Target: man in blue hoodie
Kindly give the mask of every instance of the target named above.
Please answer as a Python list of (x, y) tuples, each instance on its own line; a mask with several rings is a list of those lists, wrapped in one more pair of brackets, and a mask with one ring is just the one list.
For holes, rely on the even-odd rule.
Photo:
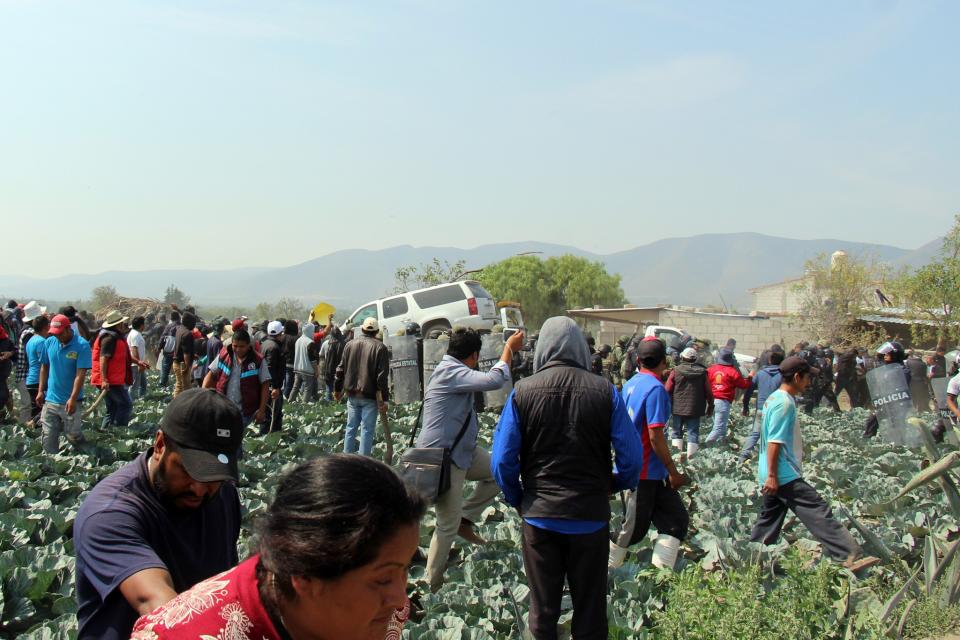
[(779, 366), (784, 361), (784, 349), (778, 344), (774, 344), (770, 349), (767, 355), (767, 365), (759, 370), (753, 379), (750, 393), (757, 392), (757, 408), (753, 430), (744, 443), (738, 458), (738, 463), (742, 463), (751, 457), (753, 450), (760, 438), (760, 429), (763, 422), (763, 407), (770, 395), (780, 387), (782, 378)]

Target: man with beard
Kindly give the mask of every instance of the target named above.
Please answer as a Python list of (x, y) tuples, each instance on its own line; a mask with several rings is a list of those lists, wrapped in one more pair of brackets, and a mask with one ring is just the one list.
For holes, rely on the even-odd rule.
[(96, 485), (81, 505), (73, 529), (76, 554), (76, 593), (80, 639), (116, 640), (128, 638), (136, 620), (201, 581), (235, 566), (238, 561), (237, 542), (242, 518), (237, 490), (237, 456), (243, 433), (240, 411), (227, 397), (209, 389), (188, 389), (179, 394), (168, 406), (152, 448)]

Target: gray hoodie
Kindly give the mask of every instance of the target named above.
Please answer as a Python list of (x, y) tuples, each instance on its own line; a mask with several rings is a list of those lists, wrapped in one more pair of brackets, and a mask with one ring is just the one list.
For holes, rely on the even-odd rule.
[(315, 375), (316, 371), (314, 365), (309, 359), (308, 350), (312, 343), (314, 332), (314, 325), (310, 323), (304, 323), (302, 330), (302, 334), (297, 340), (295, 344), (294, 362), (293, 366), (296, 373)]
[(588, 344), (580, 329), (571, 318), (564, 316), (557, 316), (547, 319), (541, 327), (534, 355), (534, 372), (538, 371), (550, 362), (561, 361), (568, 365), (590, 370), (590, 353)]

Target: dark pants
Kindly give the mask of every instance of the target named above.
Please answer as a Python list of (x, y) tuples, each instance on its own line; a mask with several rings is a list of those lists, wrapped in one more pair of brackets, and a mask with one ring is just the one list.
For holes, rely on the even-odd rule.
[(760, 515), (752, 530), (751, 541), (771, 545), (778, 539), (788, 510), (792, 511), (822, 545), (827, 554), (836, 560), (844, 561), (852, 555), (859, 556), (862, 552), (859, 545), (847, 530), (833, 517), (832, 510), (814, 488), (800, 478), (779, 487), (776, 495), (764, 495)]
[(161, 364), (160, 369), (160, 375), (159, 386), (166, 387), (168, 383), (168, 380), (172, 365), (173, 359), (173, 354), (162, 353), (160, 359)]
[(608, 636), (607, 614), (606, 609), (608, 542), (608, 527), (603, 527), (595, 533), (575, 535), (552, 532), (523, 523), (523, 561), (530, 591), (529, 628), (535, 640), (553, 640), (558, 637), (557, 628), (565, 579), (569, 584), (573, 604), (572, 637), (578, 640), (605, 640)]
[(38, 384), (33, 384), (26, 387), (31, 401), (31, 421), (38, 425), (39, 423), (38, 416), (41, 414), (41, 407), (36, 402), (39, 386)]
[(260, 435), (264, 435), (282, 430), (283, 409), (284, 399), (282, 394), (275, 399), (268, 399), (265, 412), (264, 420), (260, 426)]
[(295, 372), (292, 367), (292, 366), (287, 365), (285, 371), (284, 383), (282, 391), (284, 398), (289, 397), (291, 391), (293, 387), (295, 376)]
[(126, 426), (128, 425), (132, 415), (133, 404), (126, 386), (120, 385), (111, 385), (104, 400), (106, 408), (106, 415), (103, 419), (101, 427), (106, 427), (109, 425)]
[(640, 541), (647, 535), (651, 522), (657, 529), (658, 533), (671, 536), (683, 541), (688, 533), (689, 515), (679, 493), (663, 480), (640, 480), (636, 490), (628, 493), (626, 513), (621, 531), (613, 541), (621, 547), (627, 547)]
[(834, 395), (838, 396), (840, 392), (846, 390), (850, 400), (851, 409), (860, 406), (860, 399), (857, 386), (855, 380), (846, 378), (838, 378), (834, 390)]

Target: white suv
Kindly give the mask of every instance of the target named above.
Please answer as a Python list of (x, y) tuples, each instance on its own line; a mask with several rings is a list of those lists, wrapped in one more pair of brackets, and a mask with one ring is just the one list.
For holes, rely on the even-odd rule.
[(344, 323), (344, 328), (357, 327), (368, 317), (376, 317), (386, 336), (398, 330), (405, 321), (413, 321), (420, 325), (424, 337), (433, 329), (449, 329), (454, 326), (462, 326), (489, 332), (499, 321), (496, 305), (491, 295), (477, 281), (461, 281), (402, 293), (370, 302), (359, 307)]

